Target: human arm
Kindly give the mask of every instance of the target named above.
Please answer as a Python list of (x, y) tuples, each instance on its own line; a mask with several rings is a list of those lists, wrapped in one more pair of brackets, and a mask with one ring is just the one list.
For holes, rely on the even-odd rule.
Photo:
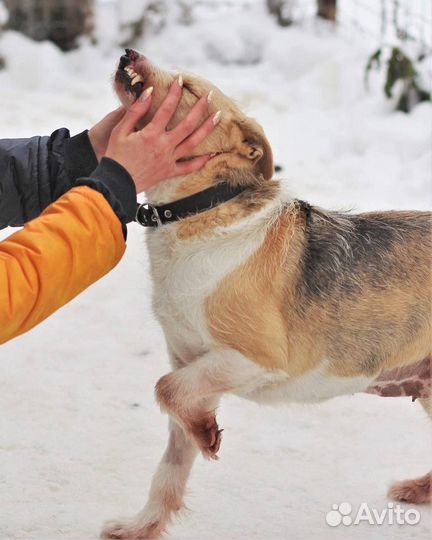
[(26, 139), (0, 139), (0, 229), (9, 226), (21, 226), (26, 222), (36, 217), (50, 204), (71, 188), (76, 178), (89, 175), (97, 167), (97, 159), (91, 145), (87, 131), (71, 138), (67, 129), (62, 128), (55, 131), (51, 136), (33, 137)]
[(102, 194), (86, 186), (82, 186), (73, 189), (47, 208), (40, 217), (26, 224), (25, 228), (0, 243), (0, 344), (5, 342), (31, 329), (107, 273), (120, 261), (126, 246), (120, 221)]
[[(136, 189), (145, 189), (164, 177), (177, 174), (176, 160), (173, 156), (173, 149), (178, 146), (174, 141), (158, 137), (153, 141), (144, 132), (142, 139), (130, 136), (137, 122), (147, 111), (150, 105), (149, 101), (137, 103), (124, 117), (119, 129), (110, 146), (112, 152), (119, 150), (122, 157), (122, 164), (109, 158), (103, 158), (98, 166), (89, 177), (80, 179), (74, 188), (46, 208), (42, 215), (26, 224), (24, 229), (0, 243), (0, 344), (5, 342), (31, 329), (108, 272), (119, 262), (125, 250), (125, 225), (134, 218), (136, 203)], [(164, 149), (166, 155), (154, 157), (152, 151), (148, 156), (142, 152), (143, 140), (152, 148)], [(198, 128), (198, 138), (193, 139), (196, 145), (211, 131), (211, 125)], [(178, 100), (178, 90), (174, 88), (167, 98), (174, 111)], [(190, 166), (198, 168), (209, 158), (204, 156)], [(132, 172), (146, 170), (146, 177)], [(190, 135), (188, 128), (184, 133), (186, 138)]]

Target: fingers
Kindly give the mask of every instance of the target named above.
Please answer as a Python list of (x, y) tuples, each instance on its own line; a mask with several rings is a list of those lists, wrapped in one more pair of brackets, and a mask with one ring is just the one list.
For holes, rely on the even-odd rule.
[(159, 131), (161, 132), (165, 131), (170, 120), (174, 114), (181, 99), (183, 82), (182, 78), (180, 75), (178, 79), (172, 84), (168, 93), (164, 100), (156, 112), (152, 121), (153, 126)]
[(218, 112), (212, 115), (197, 129), (185, 140), (176, 148), (175, 154), (177, 159), (190, 155), (193, 151), (200, 143), (204, 141), (207, 136), (214, 130), (215, 126), (219, 123), (221, 115), (220, 110)]
[(118, 134), (125, 136), (133, 132), (139, 120), (149, 111), (151, 104), (151, 94), (154, 87), (150, 87), (142, 93), (142, 94), (132, 105), (126, 112), (123, 117), (114, 129), (115, 129)]
[(211, 159), (211, 155), (203, 155), (184, 162), (177, 162), (175, 169), (175, 176), (180, 176), (190, 174), (199, 170)]
[(102, 120), (101, 123), (105, 124), (107, 127), (116, 125), (126, 113), (126, 108), (122, 106), (120, 106), (115, 110), (106, 115)]
[(207, 112), (210, 94), (201, 97), (183, 120), (173, 129), (169, 133), (171, 139), (176, 144), (180, 143), (190, 135), (198, 128)]

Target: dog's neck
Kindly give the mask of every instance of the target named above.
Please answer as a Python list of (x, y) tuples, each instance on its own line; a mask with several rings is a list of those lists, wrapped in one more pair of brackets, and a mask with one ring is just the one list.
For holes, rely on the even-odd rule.
[(218, 231), (232, 229), (246, 221), (253, 221), (264, 213), (266, 208), (274, 207), (275, 208), (281, 203), (280, 184), (278, 181), (269, 181), (264, 184), (249, 187), (233, 198), (225, 202), (219, 204), (215, 207), (205, 211), (191, 215), (168, 225), (163, 225), (157, 228), (163, 230), (167, 228), (179, 239), (190, 239), (194, 237), (201, 237), (210, 235)]
[(158, 206), (164, 205), (201, 192), (221, 182), (226, 182), (233, 187), (242, 186), (247, 188), (233, 199), (226, 201), (207, 211), (191, 215), (181, 220), (176, 223), (176, 236), (182, 238), (206, 235), (217, 228), (230, 226), (259, 212), (272, 201), (276, 201), (280, 196), (280, 184), (277, 180), (266, 181), (260, 177), (256, 177), (252, 171), (235, 169), (229, 169), (224, 166), (215, 166), (206, 167), (201, 171), (185, 177), (179, 177), (167, 180), (159, 184), (147, 193), (148, 203)]
[(201, 192), (222, 182), (226, 182), (233, 187), (244, 186), (248, 188), (248, 191), (252, 198), (258, 199), (262, 196), (266, 197), (268, 190), (268, 184), (274, 185), (276, 181), (265, 181), (261, 174), (255, 171), (252, 164), (249, 166), (245, 166), (243, 161), (239, 159), (237, 155), (229, 154), (229, 160), (227, 160), (227, 154), (223, 153), (211, 159), (200, 171), (185, 176), (172, 178), (161, 182), (147, 192), (147, 199), (150, 204), (158, 206), (172, 202), (195, 194)]

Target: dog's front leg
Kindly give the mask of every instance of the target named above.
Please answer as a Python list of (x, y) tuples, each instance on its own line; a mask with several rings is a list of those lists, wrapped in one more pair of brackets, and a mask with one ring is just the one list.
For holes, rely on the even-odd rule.
[(162, 377), (156, 385), (156, 396), (161, 408), (171, 416), (184, 430), (187, 436), (195, 443), (206, 459), (217, 459), (217, 454), (221, 441), (221, 433), (216, 420), (215, 409), (222, 394), (242, 388), (257, 380), (262, 374), (260, 368), (237, 351), (230, 349), (215, 349), (203, 355), (193, 362)]
[(262, 378), (262, 370), (255, 364), (236, 351), (229, 349), (222, 349), (209, 352), (187, 366), (177, 369), (160, 379), (156, 387), (156, 394), (160, 404), (170, 415), (170, 435), (167, 449), (153, 478), (148, 502), (142, 511), (135, 518), (107, 523), (102, 533), (103, 538), (134, 539), (155, 539), (160, 537), (166, 529), (172, 515), (183, 506), (183, 497), (187, 480), (199, 448), (206, 457), (215, 457), (220, 445), (220, 431), (217, 425), (214, 412), (221, 394), (253, 385)]
[(158, 539), (165, 531), (173, 514), (181, 509), (184, 505), (183, 500), (186, 484), (195, 458), (198, 452), (196, 445), (185, 434), (182, 428), (170, 419), (169, 426), (169, 441), (165, 452), (156, 472), (153, 477), (147, 503), (141, 512), (134, 518), (109, 522), (105, 526), (102, 532), (102, 538), (131, 539)]

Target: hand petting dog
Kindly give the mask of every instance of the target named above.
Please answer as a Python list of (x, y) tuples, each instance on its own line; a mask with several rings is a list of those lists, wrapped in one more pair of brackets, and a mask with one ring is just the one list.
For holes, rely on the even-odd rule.
[(89, 137), (98, 160), (105, 156), (115, 160), (123, 166), (132, 176), (138, 193), (145, 191), (162, 180), (177, 176), (182, 176), (200, 170), (212, 156), (207, 154), (183, 161), (213, 130), (216, 124), (215, 115), (211, 115), (202, 123), (202, 118), (207, 113), (209, 102), (206, 96), (199, 100), (186, 117), (172, 130), (166, 129), (177, 108), (182, 97), (182, 80), (181, 75), (172, 85), (167, 95), (150, 122), (146, 123), (142, 129), (137, 129), (138, 123), (144, 120), (151, 107), (153, 86), (146, 89), (128, 110), (123, 106), (110, 113), (97, 124), (89, 130)]

